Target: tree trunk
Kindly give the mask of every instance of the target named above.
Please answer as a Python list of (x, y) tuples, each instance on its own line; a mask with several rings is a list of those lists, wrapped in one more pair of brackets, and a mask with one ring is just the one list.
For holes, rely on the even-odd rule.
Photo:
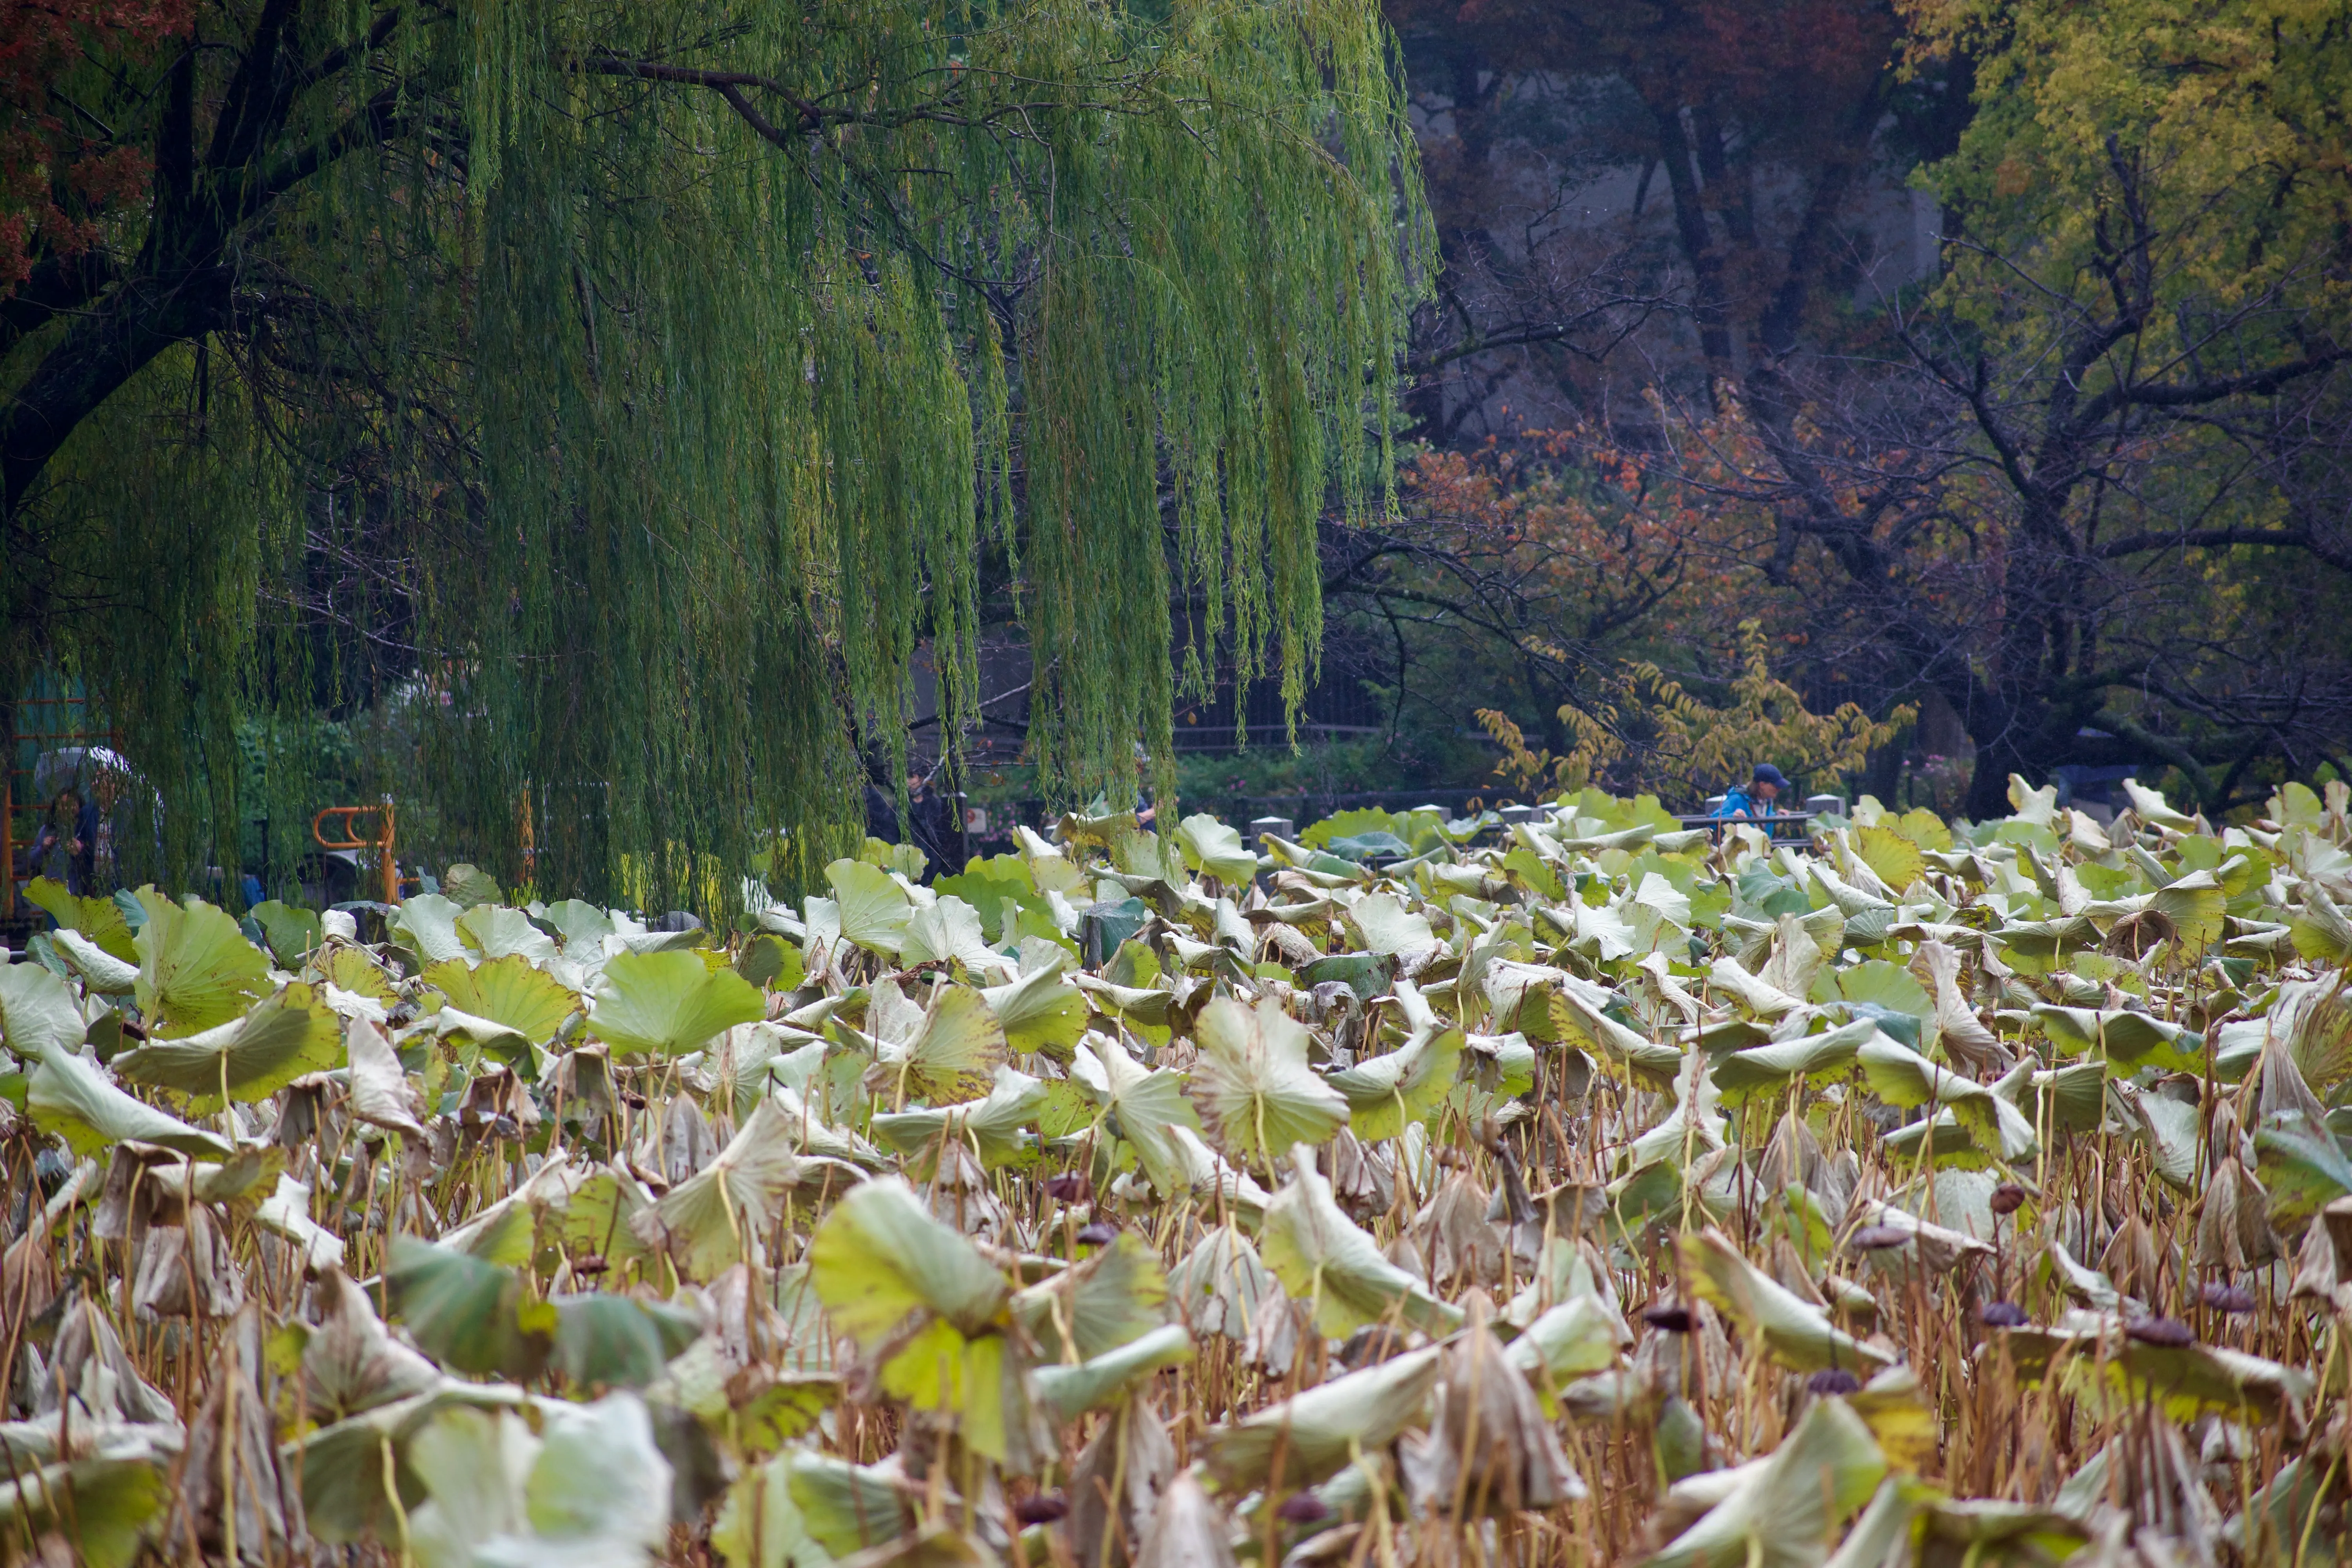
[(2010, 816), (2009, 780), (2011, 773), (2021, 774), (2031, 783), (2041, 771), (2014, 739), (2006, 734), (1976, 743), (1973, 773), (1963, 814), (1974, 822)]

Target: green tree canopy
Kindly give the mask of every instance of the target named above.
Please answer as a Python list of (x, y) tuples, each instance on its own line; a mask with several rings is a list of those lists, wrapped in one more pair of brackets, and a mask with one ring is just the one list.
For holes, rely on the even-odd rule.
[(671, 894), (700, 865), (736, 865), (773, 828), (819, 863), (856, 822), (860, 745), (902, 748), (918, 667), (934, 668), (950, 728), (976, 701), (975, 592), (984, 554), (1011, 576), (1034, 657), (1038, 757), (1073, 792), (1133, 784), (1137, 741), (1165, 758), (1174, 679), (1171, 602), (1197, 606), (1190, 637), (1302, 694), (1320, 637), (1316, 522), (1382, 501), (1401, 324), (1430, 249), (1387, 32), (1369, 0), (1181, 0), (1176, 4), (535, 0), (201, 0), (166, 14), (160, 36), (107, 35), (58, 58), (48, 100), (84, 135), (151, 159), (153, 177), (94, 209), (99, 240), (68, 255), (35, 238), (26, 280), (4, 307), (9, 408), (0, 424), (9, 662), (61, 661), (92, 681), (167, 803), (166, 860), (216, 856), (237, 810), (232, 739), (240, 712), (316, 699), (322, 623), (398, 647), (422, 724), (418, 786), (510, 861), (517, 793), (539, 791), (540, 877), (551, 887)]

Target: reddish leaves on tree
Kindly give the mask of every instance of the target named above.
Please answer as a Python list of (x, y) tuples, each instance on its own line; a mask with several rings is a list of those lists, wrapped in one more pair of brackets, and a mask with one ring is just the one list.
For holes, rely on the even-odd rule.
[(114, 142), (110, 130), (73, 105), (64, 79), (88, 59), (107, 57), (142, 59), (189, 30), (193, 0), (0, 0), (0, 100), (5, 100), (6, 124), (0, 131), (0, 296), (16, 290), (43, 255), (70, 258), (100, 242), (108, 215), (142, 202), (150, 187), (152, 160), (143, 148)]

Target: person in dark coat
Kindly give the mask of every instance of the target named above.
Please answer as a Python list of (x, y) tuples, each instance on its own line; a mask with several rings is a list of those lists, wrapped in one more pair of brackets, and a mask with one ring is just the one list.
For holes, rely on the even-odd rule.
[(94, 809), (70, 786), (58, 790), (35, 838), (29, 864), (33, 876), (47, 876), (65, 885), (76, 896), (87, 893), (91, 879), (97, 826)]

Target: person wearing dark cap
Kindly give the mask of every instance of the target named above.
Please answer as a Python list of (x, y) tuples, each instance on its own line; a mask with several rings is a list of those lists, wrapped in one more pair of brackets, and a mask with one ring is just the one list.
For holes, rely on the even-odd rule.
[(1788, 780), (1773, 763), (1756, 764), (1750, 783), (1745, 786), (1735, 785), (1727, 792), (1723, 804), (1716, 815), (1723, 818), (1744, 817), (1752, 819), (1772, 816), (1776, 811), (1775, 802), (1781, 790), (1788, 787)]

